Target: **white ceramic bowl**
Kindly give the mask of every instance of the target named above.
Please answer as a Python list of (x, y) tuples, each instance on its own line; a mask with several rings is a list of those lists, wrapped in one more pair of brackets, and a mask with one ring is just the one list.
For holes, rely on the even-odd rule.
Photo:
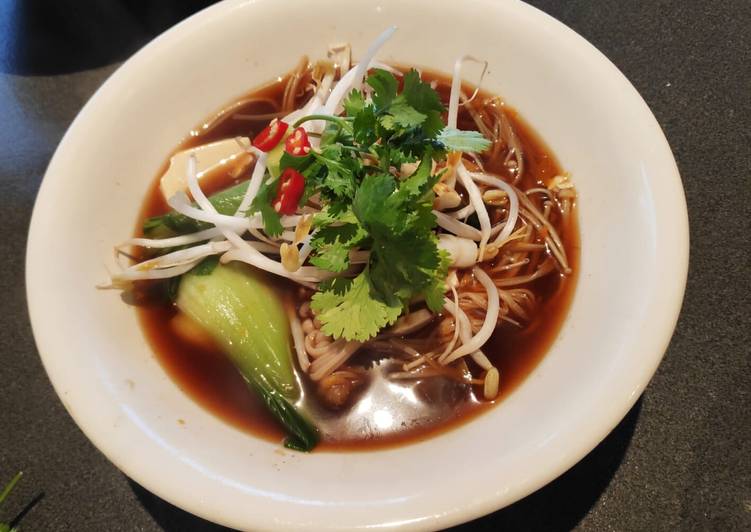
[[(158, 496), (207, 519), (238, 528), (351, 529), (365, 527), (439, 528), (475, 518), (516, 501), (554, 479), (590, 451), (622, 419), (651, 378), (670, 339), (681, 304), (688, 259), (687, 215), (681, 182), (667, 142), (647, 106), (622, 74), (591, 45), (560, 23), (522, 2), (479, 0), (437, 4), (429, 0), (381, 0), (378, 4), (338, 1), (230, 0), (207, 9), (167, 32), (131, 58), (99, 89), (71, 126), (50, 163), (36, 203), (29, 238), (27, 261), (28, 301), (37, 344), (48, 373), (64, 405), (87, 436), (121, 470)], [(468, 53), (488, 60), (491, 68), (484, 86), (504, 96), (533, 125), (572, 174), (578, 190), (582, 249), (578, 288), (568, 317), (553, 348), (525, 382), (500, 406), (464, 426), (422, 443), (369, 453), (279, 453), (280, 447), (235, 430), (197, 405), (165, 374), (144, 340), (133, 311), (112, 291), (97, 291), (93, 286), (107, 278), (103, 267), (114, 245), (130, 235), (146, 188), (167, 154), (194, 124), (236, 96), (289, 69), (303, 53), (320, 58), (330, 42), (350, 41), (357, 57), (377, 34), (393, 23), (401, 28), (378, 57), (450, 72), (455, 57)]]

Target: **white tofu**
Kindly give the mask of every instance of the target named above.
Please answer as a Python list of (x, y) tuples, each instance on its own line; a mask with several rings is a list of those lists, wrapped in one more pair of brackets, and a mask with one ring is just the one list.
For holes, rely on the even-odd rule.
[[(191, 153), (195, 153), (197, 165), (197, 176), (199, 180), (204, 176), (217, 170), (221, 167), (230, 165), (245, 152), (234, 138), (203, 145), (176, 153), (171, 157), (169, 167), (160, 179), (160, 189), (165, 199), (169, 198), (179, 191), (187, 191), (187, 165)], [(250, 146), (250, 139), (243, 137), (240, 141)]]

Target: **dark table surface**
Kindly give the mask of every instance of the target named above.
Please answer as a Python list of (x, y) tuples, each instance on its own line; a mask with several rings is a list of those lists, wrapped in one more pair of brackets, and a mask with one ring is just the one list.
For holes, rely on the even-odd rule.
[[(459, 528), (463, 530), (751, 530), (751, 321), (750, 288), (751, 182), (749, 178), (751, 110), (751, 2), (747, 0), (702, 1), (696, 0), (537, 0), (532, 3), (573, 28), (604, 52), (625, 74), (644, 97), (664, 129), (680, 168), (688, 203), (691, 231), (691, 262), (684, 305), (673, 340), (654, 379), (626, 418), (596, 449), (559, 479), (513, 506)], [(166, 503), (126, 478), (88, 442), (58, 401), (38, 358), (27, 315), (24, 285), (24, 254), (27, 229), (35, 195), (50, 157), (72, 119), (94, 91), (125, 57), (158, 33), (209, 2), (205, 0), (144, 2), (134, 0), (46, 2), (39, 0), (1, 0), (0, 5), (0, 214), (3, 224), (0, 273), (0, 431), (0, 482), (22, 469), (26, 475), (0, 516), (8, 520), (27, 507), (21, 526), (28, 531), (223, 530)]]

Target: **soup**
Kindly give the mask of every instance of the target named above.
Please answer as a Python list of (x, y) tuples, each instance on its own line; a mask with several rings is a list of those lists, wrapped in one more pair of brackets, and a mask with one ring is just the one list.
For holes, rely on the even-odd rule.
[[(310, 63), (305, 57), (292, 73), (231, 103), (189, 134), (159, 174), (146, 198), (137, 230), (135, 263), (112, 281), (133, 294), (145, 333), (164, 368), (192, 398), (232, 425), (266, 439), (299, 438), (291, 447), (346, 450), (364, 450), (425, 439), (468, 420), (503, 400), (533, 369), (555, 338), (574, 292), (579, 247), (574, 188), (550, 151), (516, 112), (497, 97), (459, 82), (460, 60), (453, 79), (433, 72), (376, 64), (366, 70), (351, 66), (347, 47), (331, 50), (329, 60)], [(195, 148), (198, 157), (188, 156), (186, 189), (166, 194), (167, 173)], [(203, 149), (230, 149), (227, 139), (237, 139), (238, 152), (197, 171)], [(252, 351), (287, 342), (289, 352), (262, 368)], [(234, 313), (235, 329), (216, 325), (218, 312), (203, 312), (212, 304)], [(239, 288), (213, 293), (216, 277)], [(238, 345), (249, 341), (250, 354), (238, 353)], [(248, 304), (238, 294), (247, 289)], [(355, 78), (368, 75), (362, 86)]]

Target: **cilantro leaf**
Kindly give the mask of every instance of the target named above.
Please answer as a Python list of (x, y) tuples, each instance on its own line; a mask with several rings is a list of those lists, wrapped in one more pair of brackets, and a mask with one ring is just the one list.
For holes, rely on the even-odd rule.
[(449, 253), (444, 250), (439, 251), (441, 263), (437, 269), (431, 282), (424, 291), (425, 300), (429, 309), (434, 312), (439, 313), (443, 308), (444, 300), (447, 289), (445, 281), (448, 274), (448, 269), (451, 263), (451, 258)]
[(416, 198), (426, 193), (437, 182), (438, 176), (431, 176), (432, 164), (432, 160), (430, 150), (428, 150), (416, 171), (401, 183), (399, 192), (405, 199)]
[(386, 302), (392, 306), (403, 304), (414, 296), (421, 293), (436, 282), (436, 277), (445, 278), (445, 274), (440, 274), (442, 260), (433, 231), (436, 221), (432, 211), (432, 186), (437, 178), (431, 175), (432, 159), (428, 152), (413, 175), (398, 184), (391, 174), (380, 173), (366, 176), (357, 192), (353, 201), (352, 209), (363, 228), (368, 231), (372, 239), (370, 265), (372, 285)]
[(376, 133), (376, 129), (377, 119), (374, 107), (371, 105), (366, 105), (354, 118), (352, 126), (353, 130), (353, 140), (363, 147), (368, 148), (378, 140)]
[(292, 168), (302, 173), (304, 173), (312, 160), (312, 156), (311, 154), (300, 156), (294, 156), (285, 151), (284, 151), (281, 157), (279, 166), (280, 170), (280, 173), (287, 168)]
[(395, 76), (386, 70), (380, 69), (376, 69), (367, 77), (367, 84), (373, 88), (373, 94), (372, 99), (377, 109), (382, 109), (390, 105), (392, 101), (396, 98), (398, 86), (398, 82)]
[(345, 243), (337, 241), (332, 244), (323, 245), (317, 248), (317, 253), (309, 260), (313, 265), (331, 272), (339, 273), (348, 269), (350, 265), (349, 258), (350, 247)]
[(360, 113), (365, 107), (365, 102), (364, 97), (361, 91), (355, 89), (350, 92), (347, 98), (343, 101), (343, 105), (346, 115), (350, 117), (353, 117)]
[(432, 187), (437, 178), (430, 175), (432, 165), (430, 155), (426, 155), (415, 173), (400, 183), (397, 191), (397, 183), (392, 175), (385, 173), (372, 174), (365, 177), (356, 193), (352, 203), (352, 210), (361, 224), (375, 239), (393, 239), (407, 231), (421, 231), (429, 234), (435, 226), (435, 217), (432, 213)]
[(397, 126), (403, 128), (409, 128), (419, 126), (427, 119), (427, 115), (421, 113), (404, 101), (398, 98), (388, 109), (388, 114), (381, 117), (380, 122), (383, 127), (390, 130), (394, 130)]
[(396, 181), (390, 174), (380, 173), (366, 176), (363, 180), (355, 195), (352, 206), (353, 211), (359, 220), (367, 230), (373, 233), (382, 228), (382, 232), (397, 229), (404, 218), (404, 214), (399, 207), (399, 203), (391, 196), (396, 189)]
[(432, 213), (432, 187), (437, 178), (430, 175), (432, 165), (430, 155), (427, 153), (416, 172), (401, 183), (398, 190), (395, 178), (387, 173), (372, 174), (364, 178), (353, 200), (352, 210), (364, 228), (369, 231), (374, 238), (392, 240), (408, 231), (418, 231), (428, 235), (435, 226), (435, 217)]
[(410, 151), (405, 151), (402, 147), (390, 145), (378, 145), (373, 147), (373, 152), (383, 163), (381, 166), (384, 172), (387, 172), (389, 167), (393, 166), (398, 168), (403, 163), (408, 163), (415, 162), (419, 159), (415, 154)]
[(424, 114), (434, 111), (440, 114), (445, 110), (438, 94), (428, 83), (423, 82), (420, 78), (419, 73), (414, 69), (412, 69), (404, 75), (402, 94), (408, 104), (418, 111)]
[(316, 313), (316, 317), (321, 321), (323, 332), (335, 338), (344, 338), (348, 340), (366, 341), (376, 335), (383, 327), (393, 324), (402, 312), (402, 305), (389, 305), (377, 294), (371, 283), (367, 268), (353, 280), (337, 278), (324, 286), (312, 298), (311, 307)]
[(265, 232), (271, 236), (279, 236), (283, 231), (279, 214), (273, 208), (272, 203), (278, 184), (278, 179), (274, 180), (269, 179), (263, 182), (258, 192), (251, 205), (250, 214), (258, 212), (261, 214), (264, 224)]
[(453, 128), (446, 127), (438, 134), (437, 139), (447, 150), (469, 152), (482, 152), (488, 149), (492, 143), (483, 136), (480, 132), (474, 131), (464, 131)]
[(444, 126), (442, 118), (442, 114), (445, 110), (438, 94), (429, 84), (422, 81), (417, 71), (413, 69), (405, 74), (403, 84), (403, 90), (401, 95), (409, 105), (422, 114), (426, 115), (426, 118), (422, 124), (422, 129), (424, 134), (427, 139), (433, 139)]
[(354, 223), (340, 223), (336, 225), (329, 225), (316, 231), (315, 236), (311, 241), (311, 245), (314, 250), (314, 254), (311, 259), (311, 263), (326, 270), (339, 273), (350, 267), (349, 252), (367, 238), (367, 233), (354, 218)]
[(321, 137), (320, 145), (323, 147), (336, 143), (342, 133), (342, 129), (335, 123), (331, 122), (327, 122)]
[(342, 223), (343, 218), (337, 218), (337, 225), (330, 225), (323, 227), (316, 231), (315, 236), (310, 243), (314, 246), (334, 243), (338, 241), (354, 246), (360, 243), (363, 239), (367, 237), (367, 233), (359, 224), (355, 218), (352, 222)]
[(399, 298), (403, 303), (407, 301), (430, 285), (441, 262), (435, 238), (414, 232), (409, 232), (397, 239), (389, 240), (388, 243), (377, 242), (373, 249), (370, 267), (372, 272), (373, 284), (381, 294), (388, 297), (388, 301), (395, 305), (394, 297)]
[(361, 162), (348, 155), (343, 155), (341, 144), (335, 144), (324, 147), (320, 154), (315, 152), (311, 152), (317, 161), (326, 168), (327, 172), (325, 177), (320, 184), (324, 191), (330, 193), (333, 197), (341, 199), (350, 199), (354, 194), (356, 184), (354, 174)]
[(441, 112), (435, 110), (427, 111), (427, 117), (422, 126), (423, 131), (426, 137), (431, 139), (436, 137), (444, 127), (444, 125)]
[(345, 208), (341, 208), (340, 204), (334, 205), (330, 204), (325, 206), (317, 213), (313, 216), (313, 226), (318, 228), (327, 226), (334, 223), (353, 224), (358, 223), (357, 218), (349, 207)]

